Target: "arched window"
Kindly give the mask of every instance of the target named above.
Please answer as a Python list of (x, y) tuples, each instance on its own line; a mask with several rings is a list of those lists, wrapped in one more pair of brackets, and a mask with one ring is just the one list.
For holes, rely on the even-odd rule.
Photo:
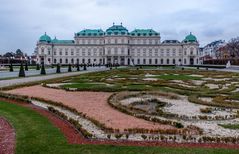
[(185, 58), (184, 60), (184, 64), (188, 63), (187, 62)]
[(74, 59), (72, 57), (71, 62), (73, 65), (74, 63)]
[(82, 63), (85, 63), (85, 59), (82, 59)]
[(152, 59), (149, 59), (149, 64), (152, 64)]
[(57, 62), (56, 58), (55, 60), (54, 58), (54, 64), (58, 63)]
[(60, 64), (62, 64), (62, 59), (60, 59)]
[(44, 48), (41, 48), (41, 54), (44, 54)]
[(51, 55), (51, 50), (52, 49), (48, 48), (48, 55)]
[(170, 61), (168, 60), (170, 59), (167, 59), (167, 63), (168, 65)]
[(193, 55), (194, 49), (192, 46), (190, 49), (190, 55)]
[(143, 64), (146, 64), (146, 59), (143, 59)]
[(174, 58), (173, 60), (173, 64), (175, 64), (176, 63)]
[(79, 59), (77, 57), (77, 64), (79, 64)]
[(161, 64), (164, 64), (164, 61), (165, 60), (161, 59)]
[(65, 59), (65, 63), (68, 64), (68, 59)]
[(138, 59), (137, 62), (137, 64), (140, 64), (140, 59)]
[(158, 64), (158, 59), (155, 59), (155, 64)]

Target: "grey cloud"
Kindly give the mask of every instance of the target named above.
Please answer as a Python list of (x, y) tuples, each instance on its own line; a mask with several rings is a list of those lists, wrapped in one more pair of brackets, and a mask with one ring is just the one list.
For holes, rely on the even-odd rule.
[(0, 11), (0, 52), (9, 51), (15, 51), (18, 47), (30, 54), (34, 51), (36, 42), (40, 36), (46, 32), (52, 37), (56, 36), (62, 39), (73, 39), (74, 33), (86, 28), (100, 28), (105, 29), (112, 25), (113, 22), (118, 23), (122, 22), (130, 30), (137, 28), (153, 28), (161, 33), (162, 40), (169, 39), (178, 39), (180, 42), (189, 32), (193, 32), (198, 38), (202, 45), (218, 39), (229, 39), (233, 37), (239, 36), (239, 20), (238, 16), (239, 12), (239, 1), (235, 0), (176, 0), (136, 0), (51, 0), (40, 0), (36, 1), (28, 0), (1, 0)]

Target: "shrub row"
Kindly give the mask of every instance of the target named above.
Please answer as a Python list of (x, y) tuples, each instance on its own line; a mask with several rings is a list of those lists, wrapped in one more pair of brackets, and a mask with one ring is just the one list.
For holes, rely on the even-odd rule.
[(81, 124), (80, 125), (78, 121), (73, 119), (74, 118), (69, 118), (63, 113), (59, 111), (54, 108), (49, 106), (48, 109), (49, 111), (57, 115), (63, 119), (67, 121), (73, 125), (77, 130), (81, 132), (84, 137), (88, 138), (92, 138), (93, 135), (83, 128)]
[(0, 93), (0, 97), (3, 98), (17, 101), (21, 102), (30, 103), (32, 102), (30, 101), (28, 96), (21, 96), (7, 93), (1, 92)]

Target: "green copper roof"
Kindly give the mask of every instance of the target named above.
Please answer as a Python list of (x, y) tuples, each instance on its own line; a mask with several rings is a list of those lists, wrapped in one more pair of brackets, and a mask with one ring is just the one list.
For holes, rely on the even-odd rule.
[(132, 36), (157, 36), (160, 34), (152, 29), (136, 29), (129, 34)]
[(188, 34), (190, 35), (187, 35), (183, 42), (187, 43), (188, 42), (192, 43), (193, 42), (197, 42), (197, 40), (196, 36), (192, 35), (192, 33)]
[(74, 40), (60, 40), (56, 39), (56, 36), (52, 41), (53, 44), (74, 44)]
[(51, 37), (49, 36), (45, 33), (45, 34), (40, 37), (39, 40), (41, 42), (46, 42), (50, 43), (51, 41)]
[(112, 24), (114, 25), (110, 27), (106, 30), (106, 34), (109, 35), (128, 35), (128, 31), (124, 26), (123, 28), (122, 24), (120, 25), (116, 25)]
[(100, 36), (104, 35), (104, 31), (100, 29), (86, 29), (84, 30), (83, 30), (77, 33), (76, 35), (79, 36)]

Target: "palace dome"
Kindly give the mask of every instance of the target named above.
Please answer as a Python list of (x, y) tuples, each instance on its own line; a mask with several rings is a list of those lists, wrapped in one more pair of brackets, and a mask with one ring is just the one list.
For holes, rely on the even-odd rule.
[(117, 25), (113, 24), (114, 25), (110, 27), (106, 30), (106, 34), (109, 35), (127, 35), (128, 34), (128, 30), (124, 27), (123, 27), (121, 23), (121, 25)]
[(41, 42), (45, 42), (50, 43), (51, 41), (51, 37), (49, 36), (45, 33), (45, 34), (40, 37), (39, 40)]
[(194, 43), (192, 42), (197, 42), (197, 40), (196, 36), (195, 36), (191, 33), (188, 35), (187, 35), (183, 42), (188, 43), (186, 42)]

